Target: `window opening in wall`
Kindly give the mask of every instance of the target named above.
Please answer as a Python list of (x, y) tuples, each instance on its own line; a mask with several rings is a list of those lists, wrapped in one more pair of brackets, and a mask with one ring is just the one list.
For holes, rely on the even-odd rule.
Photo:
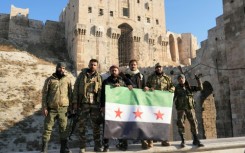
[(131, 26), (125, 23), (120, 25), (117, 27), (121, 30), (121, 34), (118, 41), (118, 52), (119, 62), (119, 66), (127, 66), (129, 61), (131, 58), (131, 56), (133, 49), (132, 32), (133, 30)]
[(104, 15), (103, 9), (99, 9), (99, 14), (100, 16)]
[(159, 25), (159, 21), (160, 20), (156, 19), (156, 24)]
[(88, 13), (92, 13), (92, 7), (88, 7)]
[(18, 14), (17, 16), (21, 16), (23, 14), (19, 13)]
[(150, 23), (150, 18), (147, 18), (147, 23)]
[(137, 3), (140, 3), (140, 0), (137, 0)]
[(110, 16), (113, 16), (113, 11), (110, 11)]
[(123, 8), (123, 16), (129, 17), (129, 9), (127, 8)]
[(138, 21), (141, 21), (141, 17), (139, 15), (137, 18)]
[(75, 13), (74, 11), (73, 19), (75, 22)]

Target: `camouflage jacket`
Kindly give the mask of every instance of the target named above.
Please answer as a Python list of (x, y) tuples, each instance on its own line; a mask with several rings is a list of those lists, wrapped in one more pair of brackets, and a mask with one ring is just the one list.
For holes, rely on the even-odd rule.
[(150, 88), (154, 88), (156, 90), (165, 90), (170, 92), (174, 92), (175, 88), (172, 82), (171, 78), (164, 74), (160, 75), (156, 75), (156, 73), (154, 73), (150, 75), (147, 80), (146, 85), (146, 86)]
[(60, 79), (59, 80), (55, 73), (53, 75), (46, 79), (45, 83), (43, 87), (42, 94), (42, 108), (53, 108), (57, 109), (58, 107), (69, 106), (69, 105), (72, 101), (72, 87), (70, 79), (66, 76), (64, 76)]
[(97, 72), (91, 75), (89, 75), (88, 70), (89, 70), (87, 67), (85, 70), (84, 68), (77, 78), (75, 82), (73, 94), (73, 103), (80, 103), (95, 104), (99, 104), (100, 100), (100, 95), (101, 91), (102, 81), (100, 74)]
[(194, 109), (195, 107), (195, 102), (193, 97), (193, 95), (194, 97), (193, 92), (195, 92), (199, 91), (203, 89), (202, 83), (199, 83), (198, 88), (197, 86), (193, 86), (187, 87), (186, 85), (182, 86), (183, 85), (178, 84), (175, 89), (174, 96), (175, 105), (177, 110)]
[(105, 86), (108, 85), (114, 85), (118, 83), (119, 85), (123, 87), (123, 86), (127, 86), (127, 84), (123, 78), (119, 76), (118, 78), (114, 79), (110, 76), (105, 80), (103, 81), (101, 95), (101, 107), (105, 107)]

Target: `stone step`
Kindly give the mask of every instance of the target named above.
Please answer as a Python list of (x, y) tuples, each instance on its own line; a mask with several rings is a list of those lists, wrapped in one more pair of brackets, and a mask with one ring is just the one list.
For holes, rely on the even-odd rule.
[[(186, 143), (186, 147), (184, 148), (180, 148), (179, 143), (180, 145), (180, 141), (177, 141), (171, 142), (171, 146), (167, 147), (163, 147), (160, 143), (154, 143), (154, 147), (148, 150), (142, 150), (140, 144), (136, 144), (130, 145), (129, 146), (127, 151), (120, 151), (113, 146), (111, 146), (110, 151), (111, 152), (122, 152), (133, 153), (137, 152), (141, 153), (145, 152), (164, 153), (190, 153), (188, 152), (197, 153), (201, 152), (208, 153), (245, 153), (245, 137), (234, 137), (232, 138), (209, 139), (200, 141), (206, 146), (202, 147), (197, 147), (192, 145), (192, 141), (187, 141)], [(79, 153), (79, 149), (77, 148), (73, 148), (75, 149), (71, 149), (73, 153)], [(59, 153), (59, 150), (49, 150), (48, 153)], [(88, 153), (93, 152), (93, 148), (86, 148)], [(20, 152), (23, 153), (39, 153), (39, 151), (32, 151), (30, 152)]]

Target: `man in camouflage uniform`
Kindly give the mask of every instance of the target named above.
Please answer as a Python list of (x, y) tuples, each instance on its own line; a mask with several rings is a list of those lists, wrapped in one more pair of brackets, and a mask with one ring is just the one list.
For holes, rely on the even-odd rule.
[(78, 108), (82, 111), (78, 111), (81, 112), (79, 120), (79, 129), (80, 143), (81, 141), (80, 148), (80, 152), (85, 152), (86, 144), (86, 137), (85, 135), (86, 127), (85, 123), (88, 118), (91, 119), (92, 123), (93, 132), (94, 146), (94, 151), (99, 152), (101, 152), (101, 148), (100, 131), (101, 133), (100, 126), (101, 122), (102, 124), (103, 119), (101, 115), (100, 106), (100, 98), (101, 88), (102, 82), (100, 74), (97, 71), (98, 65), (98, 61), (95, 59), (91, 59), (88, 66), (89, 68), (82, 69), (82, 71), (77, 78), (75, 82), (74, 88), (73, 99), (73, 108), (76, 112)]
[(191, 131), (193, 135), (193, 145), (197, 145), (199, 147), (205, 146), (199, 141), (197, 134), (198, 136), (198, 125), (195, 113), (195, 105), (193, 96), (193, 92), (199, 91), (203, 89), (202, 83), (200, 79), (195, 75), (196, 81), (197, 79), (198, 86), (188, 86), (190, 85), (186, 83), (185, 76), (182, 74), (178, 76), (178, 80), (179, 84), (177, 85), (175, 90), (174, 99), (176, 107), (177, 113), (177, 119), (178, 131), (180, 135), (182, 141), (181, 142), (181, 147), (185, 147), (185, 139), (184, 137), (185, 133), (185, 129), (184, 127), (185, 123), (185, 119), (187, 118), (189, 122), (191, 127)]
[[(175, 88), (170, 77), (163, 73), (162, 67), (158, 62), (155, 66), (155, 72), (149, 76), (147, 80), (145, 89), (143, 90), (163, 90), (171, 92), (174, 92)], [(162, 146), (170, 146), (170, 142), (169, 144), (168, 140), (166, 140), (161, 142)], [(153, 147), (153, 142), (152, 140), (148, 140), (148, 147)]]
[(70, 153), (69, 149), (67, 145), (67, 138), (68, 134), (67, 129), (67, 113), (70, 102), (71, 104), (72, 94), (72, 87), (70, 79), (65, 75), (65, 63), (58, 63), (56, 67), (56, 72), (46, 79), (42, 92), (42, 111), (45, 117), (44, 124), (44, 129), (42, 141), (42, 145), (41, 152), (43, 153), (47, 153), (48, 147), (48, 142), (50, 139), (51, 132), (56, 119), (58, 120), (59, 126), (59, 131), (61, 146), (60, 153)]

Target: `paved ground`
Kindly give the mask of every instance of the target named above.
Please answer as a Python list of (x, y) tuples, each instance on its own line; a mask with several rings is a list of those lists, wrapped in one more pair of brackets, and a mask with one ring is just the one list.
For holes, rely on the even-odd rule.
[[(213, 139), (206, 140), (202, 140), (202, 142), (205, 146), (206, 147), (196, 148), (198, 147), (192, 145), (192, 141), (187, 141), (187, 145), (184, 149), (179, 147), (180, 142), (179, 141), (171, 142), (172, 145), (169, 147), (163, 147), (158, 143), (154, 143), (154, 147), (148, 150), (142, 150), (140, 145), (130, 145), (127, 151), (125, 152), (129, 153), (140, 152), (138, 153), (151, 152), (159, 153), (161, 152), (168, 153), (172, 152), (173, 153), (186, 153), (191, 152), (196, 153), (200, 152), (213, 153), (245, 153), (245, 137), (237, 137), (233, 138)], [(110, 151), (111, 152), (123, 152), (118, 150), (114, 147), (114, 146), (111, 146)], [(50, 150), (49, 153), (59, 153), (59, 150)], [(78, 153), (79, 149), (77, 148), (75, 149), (71, 149), (74, 153)], [(87, 152), (89, 153), (93, 151), (93, 148), (87, 148)], [(21, 152), (24, 153), (37, 153), (40, 151), (35, 151), (33, 152)]]

